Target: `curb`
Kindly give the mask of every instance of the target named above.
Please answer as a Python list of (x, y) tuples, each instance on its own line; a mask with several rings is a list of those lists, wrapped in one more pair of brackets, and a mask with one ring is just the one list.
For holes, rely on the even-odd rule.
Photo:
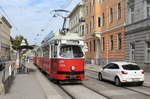
[[(37, 69), (36, 75), (39, 82), (43, 89), (45, 94), (46, 94), (46, 99), (64, 99), (56, 90), (53, 86), (51, 82), (49, 81), (48, 80), (41, 72)], [(36, 66), (36, 68), (37, 68), (37, 67)]]
[(3, 83), (0, 83), (0, 97), (1, 95), (4, 96), (5, 94), (5, 88)]

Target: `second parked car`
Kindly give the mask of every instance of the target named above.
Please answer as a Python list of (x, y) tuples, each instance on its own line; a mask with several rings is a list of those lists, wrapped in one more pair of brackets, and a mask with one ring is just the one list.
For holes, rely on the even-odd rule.
[(103, 80), (103, 79), (115, 82), (116, 87), (117, 86), (121, 86), (124, 83), (137, 83), (138, 85), (142, 85), (144, 81), (144, 71), (141, 69), (140, 68), (137, 64), (128, 62), (114, 62), (110, 63), (104, 66), (100, 71), (98, 75), (99, 80)]

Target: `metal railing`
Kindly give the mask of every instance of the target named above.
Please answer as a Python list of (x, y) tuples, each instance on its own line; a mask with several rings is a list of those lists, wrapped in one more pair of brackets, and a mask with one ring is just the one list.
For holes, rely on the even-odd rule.
[(6, 80), (10, 77), (15, 75), (15, 62), (13, 61), (8, 61), (7, 63), (6, 61), (5, 70), (4, 68), (1, 72), (0, 70), (0, 83), (5, 83)]
[(6, 61), (5, 70), (4, 68), (1, 72), (0, 70), (0, 95), (5, 95), (5, 93), (7, 93), (10, 87), (12, 82), (15, 75), (15, 70), (16, 72), (15, 67), (15, 62), (13, 61), (8, 61), (7, 63)]

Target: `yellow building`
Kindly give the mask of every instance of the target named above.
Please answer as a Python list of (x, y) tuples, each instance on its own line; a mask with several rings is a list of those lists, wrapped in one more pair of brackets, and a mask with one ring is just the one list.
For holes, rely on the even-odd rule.
[(85, 12), (86, 12), (85, 16), (86, 32), (85, 37), (85, 41), (87, 45), (89, 50), (88, 51), (86, 54), (87, 61), (89, 62), (93, 62), (97, 64), (105, 64), (109, 62), (114, 61), (124, 60), (125, 58), (125, 37), (124, 33), (125, 29), (125, 0), (84, 0), (85, 4)]

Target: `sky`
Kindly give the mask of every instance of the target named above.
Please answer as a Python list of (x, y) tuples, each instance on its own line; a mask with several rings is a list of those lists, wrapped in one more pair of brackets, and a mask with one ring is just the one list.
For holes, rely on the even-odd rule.
[[(40, 44), (40, 43), (46, 35), (52, 31), (57, 32), (58, 32), (60, 28), (62, 25), (62, 21), (63, 19), (59, 17), (55, 18), (51, 16), (54, 16), (49, 12), (55, 9), (63, 9), (71, 11), (81, 0), (0, 0), (0, 8), (3, 7), (0, 10), (0, 14), (5, 16), (12, 26), (13, 27), (11, 31), (11, 36), (14, 37), (17, 35), (22, 35), (27, 39), (30, 44)], [(2, 10), (3, 8), (4, 10), (4, 11)], [(43, 30), (45, 31), (40, 31)]]

